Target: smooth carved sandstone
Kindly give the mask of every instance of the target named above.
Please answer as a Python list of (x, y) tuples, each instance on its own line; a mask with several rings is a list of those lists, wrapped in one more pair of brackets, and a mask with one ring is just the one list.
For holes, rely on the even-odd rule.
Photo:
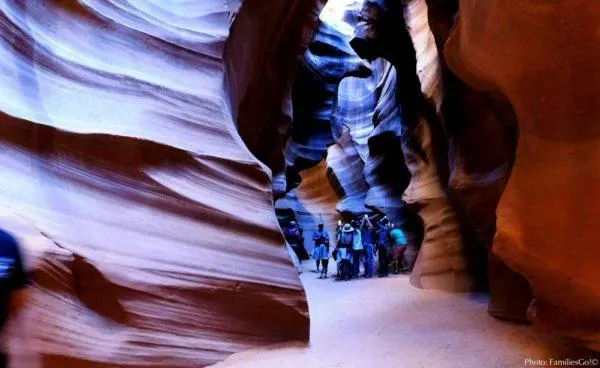
[(294, 1), (278, 1), (270, 2), (263, 1), (246, 1), (237, 14), (224, 48), (224, 54), (227, 83), (227, 93), (232, 102), (232, 112), (238, 131), (244, 142), (255, 156), (276, 174), (281, 173), (285, 165), (282, 150), (288, 138), (293, 115), (291, 96), (294, 82), (294, 75), (307, 48), (313, 38), (318, 25), (318, 15), (325, 4), (326, 0)]
[(534, 291), (536, 316), (534, 321), (539, 327), (582, 339), (590, 347), (600, 350), (600, 271), (597, 266), (600, 251), (595, 242), (600, 235), (596, 221), (600, 214), (600, 208), (593, 199), (599, 196), (600, 132), (598, 121), (600, 114), (600, 74), (597, 67), (600, 62), (600, 34), (596, 31), (600, 14), (600, 4), (594, 1), (557, 1), (553, 2), (489, 1), (461, 0), (459, 23), (446, 46), (446, 57), (451, 68), (459, 77), (472, 86), (493, 95), (503, 95), (514, 108), (519, 130), (515, 164), (498, 208), (498, 232), (492, 249), (509, 267), (526, 277)]
[[(437, 114), (441, 106), (442, 92), (441, 69), (434, 37), (429, 28), (427, 15), (428, 11), (426, 1), (412, 1), (404, 5), (391, 1), (364, 1), (362, 12), (363, 22), (359, 23), (352, 45), (367, 60), (382, 56), (394, 66), (388, 73), (375, 114), (375, 130), (372, 134), (372, 155), (377, 158), (379, 150), (386, 157), (401, 161), (386, 168), (389, 176), (394, 174), (405, 177), (404, 181), (396, 180), (395, 185), (383, 184), (388, 191), (399, 191), (400, 199), (417, 210), (424, 226), (424, 238), (411, 279), (412, 284), (421, 287), (460, 291), (467, 291), (481, 288), (481, 274), (476, 274), (477, 267), (462, 236), (465, 229), (461, 227), (453, 205), (446, 194), (447, 144)], [(386, 140), (376, 142), (378, 135)], [(389, 141), (390, 137), (395, 137), (395, 141)], [(402, 151), (394, 152), (394, 147)], [(389, 194), (385, 198), (395, 198)]]
[(286, 145), (284, 153), (286, 164), (285, 170), (287, 182), (287, 190), (290, 190), (299, 184), (299, 175), (300, 171), (313, 167), (326, 157), (328, 147), (335, 143), (335, 139), (331, 121), (335, 110), (339, 85), (344, 78), (352, 76), (367, 76), (371, 74), (369, 66), (357, 56), (348, 43), (350, 36), (344, 33), (345, 22), (325, 22), (321, 20), (315, 35), (304, 56), (295, 78), (292, 93), (292, 99), (294, 112), (291, 133)]
[(137, 0), (86, 0), (74, 1), (10, 0), (0, 4), (0, 171), (0, 226), (18, 235), (35, 280), (22, 307), (27, 336), (25, 345), (10, 332), (8, 342), (16, 367), (192, 367), (208, 365), (234, 352), (261, 345), (309, 338), (308, 310), (302, 285), (290, 260), (273, 208), (283, 217), (292, 214), (300, 221), (308, 245), (315, 222), (323, 220), (331, 233), (340, 217), (379, 211), (402, 223), (414, 245), (408, 252), (412, 263), (419, 252), (411, 282), (419, 287), (463, 291), (478, 289), (484, 282), (488, 248), (494, 243), (489, 265), (491, 315), (523, 321), (527, 309), (538, 327), (582, 340), (589, 347), (600, 350), (600, 284), (597, 207), (600, 155), (600, 72), (600, 35), (597, 31), (600, 6), (595, 0), (460, 0), (392, 0), (366, 0), (363, 18), (358, 18), (359, 1), (349, 4), (342, 20), (317, 20), (325, 1), (273, 0), (231, 1), (193, 0), (183, 3)]
[[(301, 173), (302, 181), (300, 185), (281, 199), (276, 202), (276, 209), (288, 208), (293, 210), (300, 226), (303, 228), (304, 232), (305, 249), (311, 252), (314, 245), (312, 238), (312, 233), (317, 226), (318, 222), (322, 221), (330, 233), (330, 235), (335, 234), (337, 221), (342, 218), (336, 208), (340, 200), (340, 196), (336, 192), (331, 180), (327, 167), (327, 163), (324, 161), (314, 167), (306, 170)], [(333, 243), (334, 238), (330, 239)]]
[[(242, 122), (251, 115), (246, 101), (262, 87), (255, 84), (270, 70), (259, 60), (252, 64), (244, 55), (281, 57), (278, 74), (270, 79), (280, 81), (280, 75), (292, 75), (305, 31), (313, 29), (320, 4), (309, 1), (249, 1), (245, 3), (198, 0), (181, 5), (133, 0), (119, 2), (107, 1), (53, 2), (30, 0), (4, 2), (0, 7), (0, 79), (2, 84), (0, 146), (1, 189), (0, 203), (11, 208), (0, 225), (19, 234), (37, 283), (28, 289), (27, 324), (29, 358), (19, 354), (14, 366), (126, 366), (187, 367), (208, 365), (232, 353), (259, 345), (291, 340), (308, 340), (309, 321), (304, 291), (288, 255), (274, 213), (269, 171), (253, 157), (238, 134), (232, 113)], [(280, 88), (267, 99), (251, 102), (256, 115), (267, 115), (275, 100), (280, 113), (286, 88)], [(263, 42), (272, 33), (285, 38), (273, 44)], [(233, 37), (230, 46), (227, 59), (222, 56), (228, 37)], [(230, 33), (231, 22), (238, 11), (241, 19)], [(9, 341), (13, 353), (22, 348), (16, 341)], [(291, 23), (271, 17), (275, 10)], [(253, 40), (236, 44), (241, 34)], [(236, 55), (248, 69), (240, 70)]]
[(486, 263), (488, 264), (488, 278), (479, 278), (479, 282), (488, 284), (491, 297), (488, 310), (492, 316), (516, 321), (527, 322), (527, 311), (532, 299), (531, 291), (527, 281), (524, 277), (508, 268), (500, 258), (490, 253), (488, 262), (487, 249), (491, 248), (496, 229), (496, 210), (499, 199), (506, 184), (514, 159), (517, 135), (514, 111), (509, 103), (490, 96), (467, 85), (448, 68), (444, 56), (444, 47), (458, 14), (458, 1), (427, 0), (429, 24), (435, 37), (442, 68), (444, 92), (441, 113), (445, 130), (450, 139), (448, 149), (449, 175), (447, 192), (452, 199), (461, 225), (465, 230), (465, 242), (469, 247), (468, 257), (478, 274), (484, 274)]

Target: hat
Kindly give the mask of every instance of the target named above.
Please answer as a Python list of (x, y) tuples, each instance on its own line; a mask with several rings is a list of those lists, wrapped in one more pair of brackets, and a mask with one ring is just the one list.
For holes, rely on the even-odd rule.
[(343, 226), (342, 231), (345, 232), (350, 232), (354, 231), (354, 228), (348, 223), (347, 223)]

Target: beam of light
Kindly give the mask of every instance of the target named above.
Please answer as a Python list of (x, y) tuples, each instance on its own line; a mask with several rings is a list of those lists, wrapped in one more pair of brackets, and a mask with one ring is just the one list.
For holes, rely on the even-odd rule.
[(352, 35), (354, 31), (353, 27), (347, 23), (343, 20), (344, 14), (347, 9), (356, 9), (362, 4), (363, 0), (329, 0), (322, 11), (320, 15), (321, 22), (322, 21), (335, 26), (338, 30), (348, 35)]

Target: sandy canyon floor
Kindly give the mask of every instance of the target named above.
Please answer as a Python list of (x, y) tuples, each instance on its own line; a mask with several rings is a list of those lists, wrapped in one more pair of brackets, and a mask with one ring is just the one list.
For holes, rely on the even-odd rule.
[[(487, 315), (487, 296), (483, 294), (457, 294), (417, 289), (410, 285), (406, 275), (349, 281), (319, 280), (316, 273), (311, 272), (315, 267), (313, 262), (303, 262), (304, 271), (301, 275), (308, 296), (311, 318), (311, 344), (292, 343), (256, 349), (236, 354), (213, 368), (324, 367), (376, 368), (383, 367), (415, 367), (462, 367), (466, 368), (495, 367), (529, 367), (525, 359), (575, 359), (591, 356), (592, 352), (576, 347), (573, 343), (536, 332), (530, 327), (499, 321)], [(330, 274), (335, 267), (334, 262), (330, 267)]]

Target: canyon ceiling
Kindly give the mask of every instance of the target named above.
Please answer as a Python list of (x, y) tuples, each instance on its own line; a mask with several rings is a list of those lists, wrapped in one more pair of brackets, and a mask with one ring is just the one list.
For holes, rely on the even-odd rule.
[(366, 213), (384, 213), (403, 225), (414, 241), (412, 285), (461, 292), (490, 289), (490, 315), (515, 320), (533, 320), (535, 327), (576, 338), (589, 347), (600, 351), (600, 249), (595, 242), (599, 238), (600, 154), (600, 3), (594, 0), (433, 0), (348, 2), (345, 17), (319, 16), (326, 1), (274, 0), (193, 0), (182, 2), (135, 0), (6, 0), (0, 2), (0, 170), (1, 226), (19, 237), (34, 278), (24, 310), (34, 359), (43, 366), (128, 366), (185, 367), (207, 365), (252, 346), (309, 338), (309, 315), (304, 291), (285, 247), (275, 210), (292, 212), (308, 230), (320, 215), (331, 228), (338, 219)]

